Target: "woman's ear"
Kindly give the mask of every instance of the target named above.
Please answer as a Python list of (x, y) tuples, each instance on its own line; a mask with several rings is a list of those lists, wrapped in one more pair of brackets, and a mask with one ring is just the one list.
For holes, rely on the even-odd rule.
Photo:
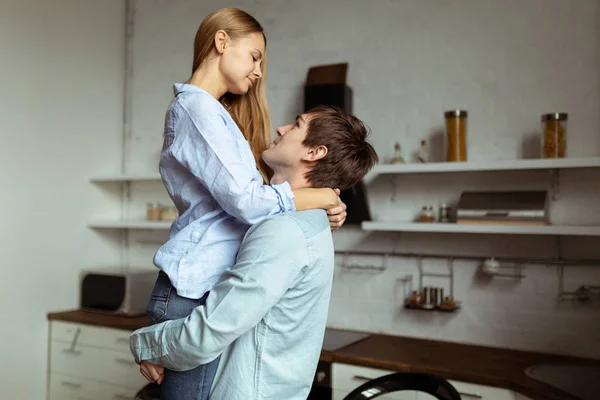
[(315, 147), (308, 150), (302, 159), (305, 161), (312, 162), (317, 161), (323, 158), (327, 155), (328, 151), (327, 147), (324, 145), (320, 145)]
[(218, 54), (222, 54), (227, 46), (228, 42), (228, 37), (227, 33), (223, 30), (220, 30), (215, 33), (214, 40), (215, 49), (217, 50)]

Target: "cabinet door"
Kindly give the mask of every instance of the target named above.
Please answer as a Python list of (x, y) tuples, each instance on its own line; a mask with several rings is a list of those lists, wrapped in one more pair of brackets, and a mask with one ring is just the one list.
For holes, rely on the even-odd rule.
[(99, 383), (91, 380), (74, 377), (53, 373), (50, 378), (50, 389), (49, 400), (132, 400), (143, 385), (136, 389), (127, 388), (114, 385)]
[(72, 347), (66, 343), (58, 342), (51, 342), (51, 353), (50, 370), (55, 373), (96, 381), (102, 383), (113, 384), (134, 389), (138, 389), (147, 383), (146, 379), (140, 374), (138, 365), (135, 362), (132, 355), (105, 349), (94, 348), (86, 346), (78, 346)]

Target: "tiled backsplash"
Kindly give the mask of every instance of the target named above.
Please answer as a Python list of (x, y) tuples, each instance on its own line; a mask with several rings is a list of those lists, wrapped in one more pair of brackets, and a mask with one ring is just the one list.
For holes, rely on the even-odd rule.
[[(502, 249), (511, 249), (512, 255), (533, 257), (543, 249), (551, 249), (555, 239), (484, 235), (404, 234), (392, 239), (390, 234), (365, 238), (366, 234), (353, 229), (335, 233), (337, 254), (335, 276), (328, 323), (332, 327), (521, 349), (600, 358), (600, 303), (576, 303), (572, 301), (558, 302), (559, 284), (558, 267), (542, 265), (525, 265), (523, 279), (488, 277), (479, 272), (480, 262), (454, 260), (454, 296), (461, 304), (461, 309), (454, 313), (430, 312), (403, 309), (404, 285), (397, 280), (409, 275), (413, 277), (413, 288), (418, 286), (418, 267), (416, 258), (389, 257), (385, 271), (348, 269), (342, 266), (349, 263), (367, 266), (383, 266), (383, 256), (368, 256), (348, 257), (342, 252), (346, 249), (395, 249), (396, 253), (410, 252), (463, 254), (471, 248), (479, 249), (471, 253), (482, 255), (502, 254)], [(600, 283), (600, 264), (595, 267), (565, 267), (564, 290), (572, 291), (584, 284)], [(448, 261), (424, 258), (421, 263), (426, 272), (448, 273)], [(445, 294), (449, 292), (449, 280), (445, 278), (424, 278), (423, 285), (443, 287)], [(597, 238), (580, 240), (580, 245), (597, 246)]]

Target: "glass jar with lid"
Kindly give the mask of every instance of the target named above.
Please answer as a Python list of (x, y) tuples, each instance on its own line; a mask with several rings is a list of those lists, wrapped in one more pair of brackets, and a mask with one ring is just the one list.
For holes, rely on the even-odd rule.
[(543, 158), (562, 158), (566, 157), (567, 139), (567, 127), (568, 113), (551, 113), (542, 115), (542, 144), (541, 142), (542, 149), (541, 153)]
[(456, 110), (445, 111), (446, 135), (446, 157), (448, 162), (456, 162), (467, 161), (466, 131), (467, 127), (467, 118), (468, 114), (466, 110), (456, 109)]

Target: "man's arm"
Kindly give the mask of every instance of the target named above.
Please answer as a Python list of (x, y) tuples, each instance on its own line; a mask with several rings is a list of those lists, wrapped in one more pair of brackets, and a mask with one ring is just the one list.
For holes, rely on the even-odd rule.
[(130, 346), (136, 361), (147, 360), (154, 364), (160, 364), (172, 370), (188, 370), (211, 361), (220, 355), (233, 341), (256, 325), (278, 301), (301, 277), (304, 268), (308, 263), (308, 251), (304, 232), (294, 220), (285, 215), (277, 215), (253, 227), (244, 239), (234, 267), (225, 273), (219, 283), (212, 289), (205, 306), (195, 308), (187, 318), (169, 321), (137, 330), (130, 336)]

